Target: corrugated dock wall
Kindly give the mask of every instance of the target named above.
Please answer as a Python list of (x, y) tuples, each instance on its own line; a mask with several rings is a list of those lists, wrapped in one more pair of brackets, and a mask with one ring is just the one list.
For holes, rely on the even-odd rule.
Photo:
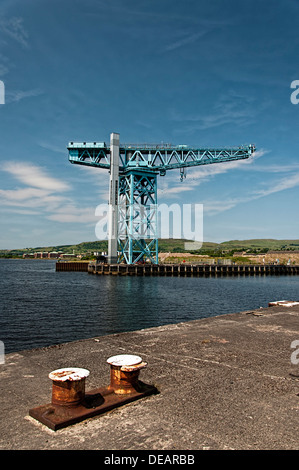
[(88, 272), (88, 268), (89, 264), (88, 262), (57, 262), (56, 265), (56, 271), (71, 271), (84, 272)]
[(158, 265), (150, 264), (139, 265), (113, 264), (100, 264), (84, 262), (60, 262), (56, 264), (56, 271), (79, 271), (102, 275), (137, 275), (141, 276), (145, 275), (156, 276), (202, 276), (225, 275), (229, 276), (240, 275), (299, 275), (299, 265), (288, 266), (286, 265), (201, 265), (179, 264), (162, 264)]

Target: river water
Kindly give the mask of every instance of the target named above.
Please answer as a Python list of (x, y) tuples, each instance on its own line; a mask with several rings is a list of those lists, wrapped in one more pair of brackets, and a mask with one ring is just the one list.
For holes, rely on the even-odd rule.
[(47, 260), (18, 260), (0, 259), (0, 339), (4, 344), (6, 353), (110, 334), (193, 320), (218, 315), (269, 306), (268, 301), (285, 300), (299, 300), (299, 276), (258, 276), (220, 277), (163, 277), (97, 276), (79, 272), (55, 272), (55, 261)]

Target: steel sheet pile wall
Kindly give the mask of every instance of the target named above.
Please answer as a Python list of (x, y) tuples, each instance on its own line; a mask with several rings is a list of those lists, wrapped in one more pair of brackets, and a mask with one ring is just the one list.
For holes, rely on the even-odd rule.
[(179, 264), (165, 264), (155, 265), (146, 264), (142, 265), (110, 264), (103, 264), (89, 263), (88, 270), (89, 273), (105, 275), (137, 275), (142, 276), (146, 275), (157, 276), (215, 276), (220, 275), (225, 276), (248, 275), (299, 275), (299, 266), (271, 265), (201, 265)]
[(56, 271), (71, 271), (88, 272), (88, 267), (89, 263), (87, 262), (57, 262), (56, 265)]

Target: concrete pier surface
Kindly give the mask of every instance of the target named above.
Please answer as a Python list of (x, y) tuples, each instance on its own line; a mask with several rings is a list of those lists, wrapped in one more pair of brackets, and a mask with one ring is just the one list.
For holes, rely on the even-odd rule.
[[(93, 338), (40, 349), (22, 351), (5, 355), (5, 364), (0, 364), (0, 391), (1, 395), (0, 412), (0, 450), (116, 450), (120, 451), (155, 450), (299, 450), (299, 305), (289, 307), (278, 306), (208, 318), (184, 323), (167, 325), (138, 331)], [(55, 431), (29, 416), (29, 409), (51, 402), (52, 383), (48, 376), (51, 371), (66, 367), (76, 367), (88, 369), (90, 374), (86, 380), (86, 391), (110, 384), (110, 369), (106, 361), (109, 357), (121, 354), (137, 354), (149, 365), (140, 372), (140, 380), (156, 386), (160, 392), (103, 414)]]

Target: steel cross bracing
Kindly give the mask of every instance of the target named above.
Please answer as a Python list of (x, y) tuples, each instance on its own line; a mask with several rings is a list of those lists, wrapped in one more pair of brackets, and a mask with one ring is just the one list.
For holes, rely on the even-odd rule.
[(120, 176), (119, 187), (119, 221), (118, 230), (119, 262), (125, 261), (128, 264), (134, 264), (146, 259), (153, 263), (157, 264), (158, 260), (157, 214), (157, 175), (153, 173), (146, 173), (138, 171), (132, 171)]
[[(180, 169), (182, 180), (184, 168), (202, 165), (245, 159), (249, 158), (256, 148), (252, 145), (229, 148), (195, 148), (184, 145), (156, 144), (119, 144), (119, 134), (111, 134), (110, 146), (103, 142), (70, 142), (68, 146), (69, 159), (71, 163), (106, 169), (110, 170), (110, 194), (109, 201), (110, 209), (109, 213), (110, 221), (111, 232), (108, 236), (108, 261), (113, 262), (122, 262), (133, 264), (147, 260), (153, 263), (158, 264), (157, 204), (157, 176), (166, 174), (167, 170)], [(117, 236), (117, 243), (113, 242)]]

